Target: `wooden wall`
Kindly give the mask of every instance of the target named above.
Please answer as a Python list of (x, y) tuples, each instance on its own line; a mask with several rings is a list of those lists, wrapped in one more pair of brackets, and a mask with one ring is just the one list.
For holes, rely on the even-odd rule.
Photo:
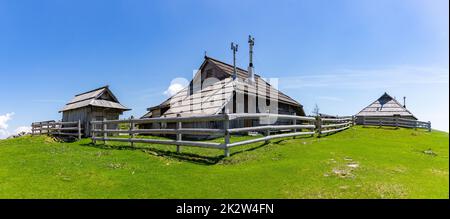
[[(115, 109), (96, 107), (89, 106), (85, 107), (76, 109), (63, 112), (62, 119), (63, 122), (81, 121), (84, 129), (84, 136), (90, 136), (90, 121), (96, 121), (103, 120), (104, 117), (108, 120), (114, 120), (119, 119), (119, 117), (122, 113), (122, 111)], [(108, 129), (114, 129), (117, 127), (113, 124), (108, 125)], [(100, 126), (95, 128), (101, 128)]]
[[(399, 116), (401, 117), (397, 116), (381, 116), (384, 118), (390, 118), (388, 117), (395, 118), (395, 117), (400, 118), (413, 120), (417, 120), (417, 119), (411, 116)], [(356, 116), (356, 124), (361, 125), (363, 124), (363, 121), (365, 116)], [(366, 116), (372, 118), (377, 117), (375, 116)]]

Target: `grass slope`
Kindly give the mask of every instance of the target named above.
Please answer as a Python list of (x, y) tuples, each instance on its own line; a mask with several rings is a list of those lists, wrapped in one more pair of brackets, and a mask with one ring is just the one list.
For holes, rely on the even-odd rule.
[(305, 138), (274, 140), (267, 145), (259, 143), (232, 149), (232, 157), (224, 158), (220, 150), (197, 148), (183, 148), (183, 154), (176, 154), (174, 146), (144, 145), (139, 144), (132, 148), (122, 143), (110, 143), (106, 145), (92, 145), (88, 139), (72, 143), (58, 143), (47, 137), (24, 137), (0, 141), (0, 198), (449, 198), (449, 133), (434, 131), (430, 133), (422, 130), (354, 127), (340, 133), (322, 138)]

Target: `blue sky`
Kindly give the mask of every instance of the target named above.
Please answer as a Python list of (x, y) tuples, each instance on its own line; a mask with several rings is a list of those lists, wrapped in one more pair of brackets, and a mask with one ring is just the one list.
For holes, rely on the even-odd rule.
[(233, 61), (230, 46), (231, 40), (241, 45), (236, 59), (239, 66), (246, 67), (248, 60), (247, 35), (252, 34), (256, 39), (254, 60), (257, 73), (268, 78), (279, 78), (279, 88), (305, 106), (305, 112), (310, 113), (317, 102), (323, 113), (343, 115), (355, 114), (386, 91), (398, 99), (407, 96), (407, 106), (420, 120), (431, 121), (435, 128), (448, 131), (449, 95), (449, 4), (447, 0), (348, 0), (330, 1), (326, 0), (268, 1), (180, 1), (113, 1), (56, 1), (0, 0), (0, 136), (13, 133), (18, 128), (39, 120), (60, 119), (59, 109), (75, 94), (108, 84), (122, 103), (134, 110), (123, 116), (141, 116), (147, 107), (158, 104), (167, 97), (165, 93), (173, 79), (177, 77), (189, 78), (203, 60), (204, 50), (210, 56), (229, 62)]

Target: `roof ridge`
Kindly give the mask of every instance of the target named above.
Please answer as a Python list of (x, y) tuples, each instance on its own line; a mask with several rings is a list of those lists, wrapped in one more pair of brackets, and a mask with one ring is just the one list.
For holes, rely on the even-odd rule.
[(93, 101), (91, 100), (95, 99), (95, 97), (91, 97), (89, 98), (83, 99), (78, 101), (72, 102), (67, 103), (66, 105), (70, 105), (85, 101), (89, 100)]
[[(386, 92), (382, 95), (374, 101), (365, 107), (356, 114), (357, 115), (363, 112), (367, 109), (369, 108), (373, 108), (375, 107), (370, 107), (378, 101), (385, 96), (386, 96), (392, 100), (397, 106), (398, 107), (382, 107), (385, 108), (400, 108), (405, 112), (409, 114), (415, 118), (417, 119), (411, 111), (410, 111), (394, 98)], [(401, 111), (386, 111), (389, 112), (403, 112)]]
[(105, 85), (105, 86), (100, 87), (96, 89), (95, 89), (85, 92), (78, 94), (75, 95), (75, 98), (77, 96), (81, 96), (81, 95), (93, 92), (99, 90), (107, 88), (109, 89), (109, 85)]
[[(409, 113), (415, 117), (413, 113), (412, 113), (403, 105), (394, 98), (391, 97), (394, 101), (395, 102), (402, 108)], [(391, 95), (389, 95), (386, 93), (389, 97)]]
[[(279, 94), (280, 93), (285, 96), (296, 104), (303, 106), (299, 102), (287, 95), (278, 88), (276, 88), (271, 84), (264, 79), (266, 78), (264, 78), (258, 74), (254, 73), (255, 79), (256, 81), (258, 77), (260, 79), (269, 86), (276, 90)], [(210, 60), (218, 62), (227, 66), (231, 68), (235, 67), (234, 66), (225, 62), (219, 60), (208, 56), (205, 56), (205, 60), (211, 59)], [(248, 74), (248, 71), (243, 69), (236, 66), (237, 69), (243, 71), (243, 72)], [(228, 72), (224, 71), (225, 73), (229, 74)], [(221, 67), (219, 66), (218, 66), (219, 68)]]
[[(205, 56), (205, 59), (208, 59), (219, 62), (223, 64), (227, 65), (231, 67), (234, 67), (234, 66), (223, 61), (207, 56)], [(248, 70), (246, 70), (237, 66), (236, 67), (236, 68), (240, 70), (248, 73)]]

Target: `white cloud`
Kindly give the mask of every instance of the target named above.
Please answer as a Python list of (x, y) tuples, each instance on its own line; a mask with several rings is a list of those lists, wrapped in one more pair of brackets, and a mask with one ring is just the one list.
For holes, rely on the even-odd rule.
[(9, 135), (10, 137), (10, 134), (7, 130), (1, 129), (0, 130), (0, 139), (4, 139), (8, 137)]
[(31, 127), (29, 126), (21, 126), (17, 128), (16, 128), (14, 132), (16, 134), (22, 133), (23, 132), (27, 133), (31, 133)]
[(172, 80), (170, 85), (167, 90), (163, 92), (164, 94), (165, 95), (169, 97), (174, 95), (180, 91), (185, 87), (187, 86), (189, 82), (184, 78), (176, 78)]
[(0, 130), (4, 130), (8, 128), (8, 124), (7, 122), (13, 118), (11, 117), (15, 114), (13, 113), (7, 113), (3, 115), (0, 115)]
[(9, 122), (14, 114), (13, 112), (11, 113), (7, 113), (3, 115), (0, 115), (0, 139), (3, 139), (9, 136), (10, 134), (8, 130), (7, 131), (8, 125), (8, 120)]
[(179, 92), (179, 91), (183, 89), (183, 86), (180, 84), (171, 84), (167, 90), (163, 92), (165, 93), (164, 94), (168, 96), (172, 96)]

